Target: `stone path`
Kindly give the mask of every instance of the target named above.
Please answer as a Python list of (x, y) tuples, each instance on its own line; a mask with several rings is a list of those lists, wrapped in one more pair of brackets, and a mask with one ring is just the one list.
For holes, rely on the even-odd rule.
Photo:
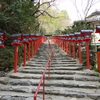
[[(47, 71), (46, 74), (46, 79), (45, 86), (46, 84), (45, 91), (46, 95), (45, 96), (45, 100), (100, 100), (100, 74), (90, 70), (84, 69), (83, 69), (82, 65), (77, 62), (77, 61), (72, 59), (71, 57), (67, 55), (59, 48), (56, 45), (52, 44), (51, 44), (53, 48), (54, 52), (54, 58), (53, 58), (50, 74), (51, 72), (50, 79), (51, 80), (48, 80)], [(19, 68), (17, 73), (10, 72), (6, 77), (1, 77), (0, 80), (0, 100), (33, 100), (33, 96), (41, 77), (43, 71), (49, 56), (49, 47), (47, 43), (48, 42), (46, 42), (42, 44), (37, 53), (37, 55), (28, 62), (26, 67), (23, 67), (23, 66)], [(39, 92), (38, 99), (36, 100), (42, 100), (42, 86)]]

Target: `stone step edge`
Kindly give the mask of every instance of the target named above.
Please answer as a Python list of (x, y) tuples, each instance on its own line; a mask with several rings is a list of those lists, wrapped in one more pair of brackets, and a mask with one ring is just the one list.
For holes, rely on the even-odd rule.
[[(80, 74), (78, 75), (90, 76), (94, 76), (99, 77), (100, 76), (99, 73), (84, 73), (72, 72), (60, 72), (54, 71), (50, 71), (50, 74), (62, 74), (65, 75), (63, 74), (69, 75), (71, 75), (78, 74), (76, 75)], [(18, 72), (23, 73), (28, 73), (41, 74), (44, 72), (40, 70), (41, 71), (37, 70), (39, 71), (26, 70), (18, 70)], [(48, 72), (49, 71), (46, 71), (46, 75)]]
[[(100, 94), (94, 94), (90, 93), (92, 94), (88, 93), (81, 92), (73, 91), (69, 91), (63, 92), (55, 91), (45, 90), (45, 94), (49, 95), (53, 95), (58, 96), (58, 95), (66, 97), (72, 97), (83, 98), (87, 97), (93, 99), (95, 98), (95, 100), (99, 100), (100, 98)], [(42, 92), (42, 90), (40, 90), (39, 93), (40, 95)], [(35, 90), (34, 91), (33, 89), (32, 94), (34, 94)], [(16, 91), (9, 91), (11, 92), (15, 92), (18, 93)], [(28, 92), (21, 92), (26, 94)], [(21, 96), (25, 98), (28, 96)], [(10, 94), (9, 96), (11, 96)], [(2, 91), (1, 90), (1, 92), (2, 92)], [(18, 92), (19, 92), (19, 91), (18, 90)], [(4, 95), (3, 94), (3, 96), (4, 96)], [(7, 94), (7, 96), (8, 96), (8, 95)], [(13, 95), (13, 97), (14, 97), (14, 96)], [(18, 96), (17, 95), (17, 97), (18, 97)]]
[[(97, 85), (99, 86), (92, 84), (94, 85), (90, 84), (91, 85), (83, 84), (78, 84), (72, 83), (74, 84), (70, 83), (65, 83), (67, 84), (63, 83), (46, 83), (45, 86), (53, 86), (57, 87), (55, 86), (60, 87), (67, 87), (74, 88), (72, 87), (76, 88), (75, 87), (79, 88), (83, 88), (96, 89), (100, 89), (100, 85)], [(38, 82), (24, 81), (16, 81), (18, 82), (14, 81), (9, 81), (11, 82), (0, 82), (2, 84), (8, 85), (6, 84), (10, 85), (14, 85), (27, 86), (37, 86), (38, 84)]]

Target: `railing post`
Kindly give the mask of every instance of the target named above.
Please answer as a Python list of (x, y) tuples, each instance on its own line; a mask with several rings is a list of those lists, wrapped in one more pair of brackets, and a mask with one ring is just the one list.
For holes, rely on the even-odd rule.
[(43, 100), (45, 100), (45, 73), (43, 76)]
[(33, 100), (36, 100), (36, 96), (35, 95)]

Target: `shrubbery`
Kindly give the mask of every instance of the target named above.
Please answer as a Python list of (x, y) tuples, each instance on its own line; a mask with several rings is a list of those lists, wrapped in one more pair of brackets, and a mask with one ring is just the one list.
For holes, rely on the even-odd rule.
[[(13, 34), (22, 33), (29, 33), (34, 32), (36, 33), (39, 29), (38, 30), (39, 23), (35, 17), (35, 11), (36, 7), (33, 2), (30, 1), (32, 0), (0, 0), (0, 32), (2, 32), (6, 33), (8, 39), (5, 42), (5, 44), (6, 48), (2, 49), (0, 47), (0, 70), (4, 70), (7, 71), (13, 68), (14, 52), (14, 47), (10, 45), (12, 41), (10, 36)], [(23, 56), (23, 47), (19, 47), (19, 65), (21, 64)]]

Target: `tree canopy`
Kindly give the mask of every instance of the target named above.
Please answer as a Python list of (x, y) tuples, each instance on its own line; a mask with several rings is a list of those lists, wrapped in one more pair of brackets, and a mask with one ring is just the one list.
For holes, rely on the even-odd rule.
[[(50, 32), (52, 29), (52, 32), (56, 30), (58, 28), (60, 29), (64, 27), (64, 26), (67, 21), (68, 17), (67, 12), (63, 11), (60, 12), (55, 10), (51, 7), (54, 4), (52, 3), (56, 0), (0, 0), (0, 32), (5, 32), (7, 35), (8, 40), (5, 41), (6, 48), (4, 49), (0, 49), (0, 68), (3, 68), (4, 70), (8, 70), (12, 68), (13, 68), (13, 47), (11, 45), (11, 40), (12, 42), (10, 35), (14, 34), (23, 33), (40, 33), (45, 34), (45, 32)], [(19, 65), (22, 61), (23, 57), (23, 46), (20, 46), (19, 49)], [(64, 23), (63, 23), (63, 19), (64, 19)], [(7, 59), (6, 61), (4, 60)]]
[(44, 28), (45, 30), (45, 32), (50, 33), (55, 33), (56, 30), (64, 30), (64, 28), (66, 28), (69, 24), (69, 20), (70, 22), (69, 17), (66, 11), (63, 10), (63, 11), (56, 10), (52, 8), (51, 8), (47, 10), (49, 11), (48, 12), (53, 16), (51, 17), (47, 15), (43, 15), (38, 18), (40, 23), (40, 27)]

